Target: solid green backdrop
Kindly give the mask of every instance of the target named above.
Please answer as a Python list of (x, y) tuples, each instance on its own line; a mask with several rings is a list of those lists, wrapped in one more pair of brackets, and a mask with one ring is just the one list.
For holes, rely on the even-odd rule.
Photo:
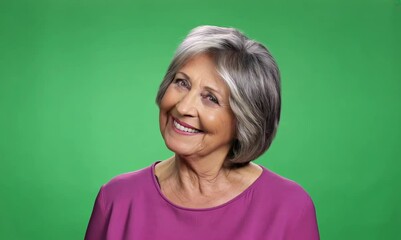
[(155, 161), (168, 158), (171, 154), (164, 145), (158, 130), (158, 109), (154, 101), (158, 86), (178, 44), (193, 27), (206, 24), (235, 27), (268, 46), (278, 63), (282, 73), (283, 99), (282, 118), (277, 137), (270, 150), (256, 161), (278, 173), (299, 183), (309, 192), (315, 202), (322, 239), (396, 239), (401, 225), (400, 214), (401, 106), (401, 5), (399, 0), (339, 0), (325, 1), (311, 0), (215, 1), (211, 0), (195, 1), (173, 0), (169, 1), (123, 0), (64, 0), (0, 1), (0, 140), (0, 239), (83, 239), (95, 197), (101, 185), (116, 175), (148, 166)]

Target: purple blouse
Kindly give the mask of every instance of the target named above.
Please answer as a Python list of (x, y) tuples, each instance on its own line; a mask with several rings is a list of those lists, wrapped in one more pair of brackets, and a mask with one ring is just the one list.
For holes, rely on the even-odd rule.
[(151, 167), (117, 176), (101, 188), (96, 199), (85, 237), (86, 240), (99, 240), (103, 239), (114, 240), (124, 239), (128, 240), (133, 239), (143, 240), (147, 239), (196, 240), (237, 240), (260, 240), (264, 239), (275, 240), (287, 239), (302, 240), (318, 240), (319, 236), (314, 205), (308, 194), (296, 183), (280, 176), (263, 167), (263, 171), (260, 177), (241, 194), (224, 204), (215, 207), (198, 209), (187, 208), (178, 206), (168, 200), (162, 193), (155, 177), (154, 170), (156, 162)]

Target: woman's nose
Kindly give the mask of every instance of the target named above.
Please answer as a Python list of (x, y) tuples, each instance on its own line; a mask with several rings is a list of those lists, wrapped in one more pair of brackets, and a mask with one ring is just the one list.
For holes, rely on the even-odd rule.
[(176, 108), (179, 114), (180, 114), (183, 116), (196, 116), (197, 112), (197, 102), (198, 104), (197, 94), (194, 92), (189, 92), (183, 96), (182, 97), (177, 103), (176, 106)]

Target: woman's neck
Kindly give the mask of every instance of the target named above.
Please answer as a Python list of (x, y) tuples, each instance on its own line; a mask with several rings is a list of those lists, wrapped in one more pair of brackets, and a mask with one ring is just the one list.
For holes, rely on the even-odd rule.
[(161, 181), (168, 179), (172, 180), (174, 179), (178, 185), (176, 185), (184, 188), (182, 189), (191, 189), (193, 190), (197, 188), (201, 190), (213, 185), (214, 190), (220, 182), (221, 183), (227, 182), (230, 174), (230, 169), (224, 167), (224, 163), (222, 160), (221, 163), (213, 162), (202, 159), (190, 159), (175, 155), (169, 159), (164, 161), (157, 165), (160, 165), (160, 173)]
[(230, 179), (230, 169), (225, 168), (223, 162), (214, 162), (199, 160), (190, 160), (177, 156), (175, 156), (173, 160), (174, 169), (173, 170), (177, 180), (177, 182), (182, 189), (188, 192), (204, 194), (209, 195), (207, 194), (226, 187), (232, 183)]
[(194, 161), (194, 159), (188, 159), (177, 156), (173, 157), (156, 165), (156, 174), (160, 182), (161, 190), (166, 197), (172, 202), (182, 206), (199, 208), (215, 206), (222, 204), (232, 199), (246, 189), (261, 173), (261, 168), (254, 164), (250, 164), (238, 169), (232, 169), (225, 167), (223, 162), (219, 165), (215, 163), (213, 164), (206, 164), (206, 161)]

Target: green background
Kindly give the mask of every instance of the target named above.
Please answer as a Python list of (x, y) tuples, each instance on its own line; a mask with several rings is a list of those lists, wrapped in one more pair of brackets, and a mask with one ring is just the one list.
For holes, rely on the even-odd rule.
[(256, 162), (302, 184), (314, 199), (322, 239), (395, 239), (399, 236), (400, 221), (401, 99), (401, 4), (399, 0), (339, 0), (211, 1), (79, 0), (49, 0), (21, 1), (1, 0), (0, 10), (0, 239), (83, 239), (95, 197), (101, 185), (116, 175), (148, 166), (155, 161), (172, 155), (165, 147), (158, 130), (158, 109), (154, 102), (155, 94), (175, 49), (191, 28), (205, 24), (237, 27), (249, 36), (266, 44), (274, 55), (282, 72), (283, 98), (282, 120), (277, 137), (270, 150)]

